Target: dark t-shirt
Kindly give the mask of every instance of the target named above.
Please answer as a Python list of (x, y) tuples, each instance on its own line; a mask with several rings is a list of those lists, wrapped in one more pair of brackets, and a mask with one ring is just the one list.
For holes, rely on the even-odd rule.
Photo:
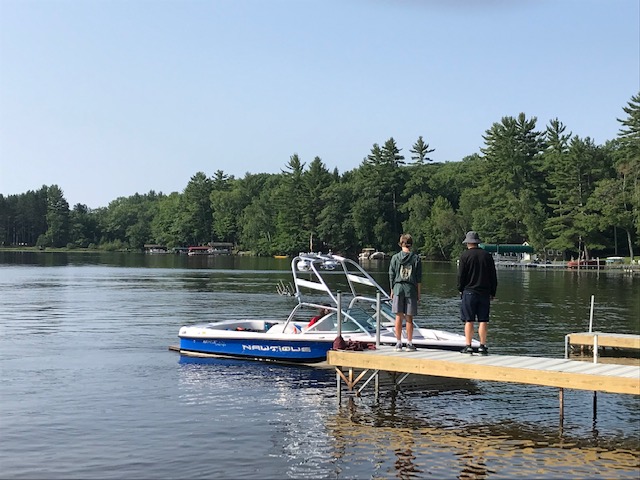
[(497, 288), (497, 277), (494, 260), (490, 253), (480, 248), (474, 248), (465, 250), (461, 255), (459, 261), (457, 280), (457, 286), (459, 293), (468, 290), (485, 295), (495, 296)]

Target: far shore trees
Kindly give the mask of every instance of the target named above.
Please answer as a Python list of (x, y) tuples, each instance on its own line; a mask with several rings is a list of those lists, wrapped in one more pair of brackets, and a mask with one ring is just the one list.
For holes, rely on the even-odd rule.
[(308, 250), (337, 252), (354, 256), (365, 246), (388, 252), (395, 252), (397, 239), (404, 230), (413, 234), (418, 252), (434, 259), (454, 259), (461, 250), (460, 240), (469, 229), (479, 231), (487, 243), (529, 243), (537, 252), (562, 251), (566, 257), (588, 257), (602, 253), (634, 257), (640, 236), (640, 92), (624, 106), (618, 136), (599, 146), (589, 137), (574, 136), (557, 117), (544, 126), (539, 126), (537, 119), (520, 112), (517, 116), (506, 116), (486, 129), (483, 148), (457, 161), (435, 162), (428, 156), (435, 151), (421, 135), (408, 149), (410, 156), (407, 161), (394, 137), (373, 145), (358, 167), (347, 172), (329, 171), (321, 158), (306, 160), (293, 153), (278, 174), (257, 173), (235, 178), (216, 168), (212, 177), (196, 171), (182, 192), (138, 194), (115, 199), (106, 207), (92, 210), (78, 203), (71, 210), (59, 185), (43, 186), (38, 190), (0, 197), (0, 245), (140, 250), (146, 244), (160, 244), (171, 248), (222, 242), (234, 243), (236, 249), (260, 255), (293, 254)]

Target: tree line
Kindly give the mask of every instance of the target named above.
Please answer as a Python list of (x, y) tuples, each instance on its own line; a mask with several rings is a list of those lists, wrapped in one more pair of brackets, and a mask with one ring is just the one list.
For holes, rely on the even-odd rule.
[(98, 248), (107, 250), (142, 249), (144, 244), (160, 244), (169, 247), (205, 245), (211, 242), (232, 242), (238, 249), (260, 255), (293, 254), (311, 249), (354, 255), (363, 247), (372, 247), (388, 252), (397, 251), (397, 239), (402, 232), (411, 232), (419, 252), (432, 259), (449, 259), (459, 254), (465, 231), (478, 230), (486, 243), (522, 243), (526, 241), (539, 252), (560, 251), (569, 256), (590, 258), (598, 251), (633, 256), (640, 237), (640, 92), (624, 106), (618, 136), (598, 146), (591, 138), (574, 135), (556, 118), (540, 129), (534, 116), (504, 117), (486, 130), (481, 151), (454, 162), (434, 163), (428, 156), (434, 151), (421, 135), (411, 147), (407, 159), (393, 138), (374, 146), (358, 167), (347, 172), (330, 171), (318, 156), (307, 165), (295, 153), (278, 174), (257, 173), (235, 178), (218, 169), (211, 178), (201, 171), (194, 174), (182, 192), (137, 194), (112, 200), (107, 207), (91, 209), (80, 203), (70, 208), (59, 185), (43, 186), (38, 190), (0, 197), (0, 242), (3, 246), (24, 245), (41, 247)]

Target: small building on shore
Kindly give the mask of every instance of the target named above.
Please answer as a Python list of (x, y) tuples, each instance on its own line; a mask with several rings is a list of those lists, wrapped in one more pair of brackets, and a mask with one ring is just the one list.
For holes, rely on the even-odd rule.
[(533, 247), (526, 242), (522, 244), (489, 244), (483, 243), (479, 244), (479, 247), (493, 254), (495, 262), (500, 264), (511, 263), (516, 264), (533, 262), (537, 260)]

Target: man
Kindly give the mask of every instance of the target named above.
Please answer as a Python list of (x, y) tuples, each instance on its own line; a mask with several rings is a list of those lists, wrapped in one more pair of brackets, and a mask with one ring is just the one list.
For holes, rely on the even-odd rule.
[(469, 231), (462, 243), (467, 245), (467, 250), (460, 255), (457, 279), (457, 287), (461, 297), (461, 319), (465, 324), (465, 333), (466, 345), (462, 352), (472, 354), (473, 350), (471, 346), (474, 330), (474, 320), (478, 322), (478, 334), (480, 342), (478, 353), (488, 355), (487, 340), (487, 333), (490, 309), (490, 302), (495, 298), (497, 286), (497, 277), (495, 265), (492, 255), (479, 247), (481, 241), (477, 232)]
[(403, 321), (406, 319), (407, 351), (415, 351), (416, 349), (412, 342), (413, 332), (413, 318), (417, 313), (417, 305), (420, 300), (421, 290), (422, 268), (420, 256), (411, 251), (413, 241), (410, 234), (402, 234), (399, 241), (400, 251), (392, 257), (389, 268), (389, 277), (391, 290), (390, 295), (392, 299), (392, 311), (395, 315), (395, 330), (397, 341), (395, 351), (403, 351), (402, 338)]

